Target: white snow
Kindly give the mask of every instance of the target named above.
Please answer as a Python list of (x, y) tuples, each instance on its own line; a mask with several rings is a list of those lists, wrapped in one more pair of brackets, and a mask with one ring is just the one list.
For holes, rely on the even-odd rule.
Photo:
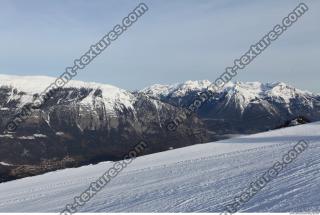
[(13, 166), (11, 164), (4, 162), (0, 162), (1, 165), (6, 166)]
[(146, 88), (140, 91), (156, 97), (162, 96), (166, 96), (170, 94), (172, 94), (172, 96), (181, 96), (185, 95), (188, 91), (196, 90), (199, 91), (207, 89), (212, 84), (211, 82), (207, 80), (197, 81), (192, 81), (190, 80), (180, 84), (166, 85), (156, 84)]
[(57, 134), (55, 135), (59, 136), (63, 136), (64, 134), (65, 133), (60, 131), (55, 133)]
[[(271, 97), (282, 102), (289, 103), (291, 98), (295, 98), (297, 96), (304, 98), (308, 96), (315, 95), (310, 92), (297, 89), (282, 82), (270, 83), (263, 84), (259, 82), (228, 82), (223, 88), (218, 90), (220, 92), (226, 92), (229, 97), (235, 98), (243, 111), (249, 103), (259, 102), (255, 99), (263, 99), (267, 97)], [(136, 98), (131, 92), (121, 89), (111, 85), (72, 80), (64, 87), (82, 88), (93, 89), (89, 96), (85, 97), (80, 103), (84, 108), (88, 108), (89, 112), (97, 103), (102, 102), (106, 107), (106, 111), (107, 115), (112, 116), (116, 115), (116, 109), (121, 109), (123, 104), (128, 109), (134, 110), (133, 105)], [(0, 75), (0, 86), (9, 86), (15, 88), (19, 92), (25, 92), (27, 95), (14, 95), (13, 90), (10, 94), (9, 100), (20, 100), (19, 107), (34, 100), (33, 95), (37, 93), (39, 94), (56, 81), (56, 78), (43, 76), (24, 76)], [(213, 83), (207, 80), (200, 81), (188, 81), (171, 85), (166, 85), (156, 84), (139, 91), (157, 98), (164, 96), (180, 97), (185, 95), (190, 91), (202, 91), (208, 89), (214, 90)], [(94, 98), (94, 94), (97, 89), (102, 90), (102, 98)]]
[(34, 137), (39, 138), (47, 138), (47, 135), (41, 134), (33, 134)]
[(21, 136), (19, 137), (18, 138), (18, 139), (27, 140), (33, 140), (36, 138), (33, 136)]
[(13, 135), (9, 134), (0, 134), (0, 138), (8, 138), (13, 139), (14, 138)]
[[(294, 146), (301, 139), (310, 141), (308, 149), (301, 154), (294, 162), (290, 164), (272, 181), (241, 208), (240, 212), (277, 212), (320, 211), (320, 122), (293, 127), (211, 143), (201, 144), (154, 154), (138, 158), (114, 179), (98, 194), (81, 208), (80, 212), (215, 212), (222, 211), (225, 205), (231, 202), (234, 196), (238, 195), (267, 170)], [(73, 203), (73, 198), (80, 195), (88, 186), (112, 166), (112, 162), (104, 162), (99, 164), (63, 170), (0, 184), (0, 212), (60, 212), (66, 204)]]
[[(268, 83), (263, 84), (259, 82), (229, 82), (220, 89), (218, 89), (218, 92), (226, 92), (230, 94), (237, 93), (243, 95), (247, 100), (253, 99), (257, 97), (264, 97), (268, 96), (277, 97), (283, 97), (287, 100), (293, 97), (298, 94), (311, 95), (315, 95), (311, 93), (312, 92), (297, 89), (293, 87), (282, 82)], [(207, 80), (201, 81), (189, 81), (180, 84), (166, 85), (155, 84), (140, 91), (156, 97), (160, 96), (166, 96), (170, 95), (174, 97), (177, 96), (183, 96), (189, 91), (199, 91), (207, 89), (213, 89), (213, 83)]]
[[(25, 76), (3, 75), (0, 74), (0, 87), (3, 86), (13, 87), (19, 91), (27, 93), (27, 95), (22, 96), (20, 106), (33, 101), (33, 95), (37, 93), (39, 94), (43, 92), (47, 88), (55, 82), (56, 78), (44, 76)], [(82, 88), (90, 88), (95, 90), (100, 88), (102, 91), (103, 99), (106, 105), (106, 109), (113, 113), (114, 107), (119, 102), (127, 108), (133, 109), (132, 103), (134, 102), (134, 96), (129, 92), (111, 85), (95, 83), (93, 82), (86, 82), (74, 80), (70, 80), (64, 87), (71, 87), (79, 89)], [(92, 95), (88, 96), (84, 102), (92, 104)], [(18, 99), (20, 96), (13, 96), (12, 97), (13, 93), (11, 93), (11, 99)]]
[[(303, 97), (306, 103), (309, 100), (305, 97), (317, 95), (307, 91), (300, 90), (284, 83), (283, 82), (267, 83), (264, 84), (259, 82), (229, 82), (215, 92), (226, 93), (228, 100), (235, 100), (240, 107), (242, 112), (250, 103), (257, 103), (266, 98), (271, 97), (276, 100), (282, 103), (290, 103), (290, 99), (298, 97)], [(143, 89), (139, 92), (147, 93), (146, 94), (156, 98), (164, 97), (168, 96), (175, 97), (182, 97), (186, 95), (188, 91), (199, 91), (210, 90), (215, 91), (216, 88), (214, 87), (213, 83), (207, 80), (201, 81), (188, 81), (184, 83), (180, 84), (166, 85), (161, 85), (157, 84)], [(311, 102), (309, 105), (313, 105)]]

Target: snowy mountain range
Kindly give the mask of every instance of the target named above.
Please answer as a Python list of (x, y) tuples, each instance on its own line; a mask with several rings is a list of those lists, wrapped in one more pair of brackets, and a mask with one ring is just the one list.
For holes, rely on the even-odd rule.
[(286, 84), (282, 82), (272, 83), (249, 82), (245, 83), (241, 82), (231, 83), (226, 84), (222, 89), (215, 91), (213, 85), (210, 81), (188, 81), (184, 83), (173, 85), (154, 85), (144, 89), (140, 92), (166, 103), (181, 107), (188, 107), (198, 96), (201, 92), (208, 91), (213, 91), (213, 95), (211, 99), (202, 106), (196, 114), (204, 123), (207, 129), (211, 135), (210, 139), (226, 134), (253, 133), (264, 131), (280, 127), (290, 121), (300, 118), (306, 121), (319, 121), (320, 95), (298, 89)]
[(31, 116), (19, 126), (16, 131), (3, 133), (6, 124), (20, 112), (22, 107), (30, 104), (49, 86), (54, 82), (55, 78), (35, 76), (20, 76), (0, 75), (0, 152), (1, 162), (10, 165), (0, 165), (0, 171), (3, 181), (67, 167), (118, 159), (142, 139), (150, 144), (144, 154), (148, 154), (191, 145), (198, 143), (213, 141), (226, 138), (233, 135), (250, 134), (295, 124), (320, 120), (320, 95), (297, 89), (283, 83), (264, 84), (257, 82), (244, 83), (240, 82), (227, 84), (224, 88), (218, 91), (213, 91), (212, 97), (197, 112), (186, 119), (175, 132), (168, 131), (166, 127), (167, 122), (186, 112), (186, 108), (201, 92), (213, 90), (211, 81), (188, 81), (182, 84), (168, 85), (154, 85), (137, 92), (131, 92), (109, 85), (76, 81), (72, 81), (52, 95), (50, 99), (39, 109), (34, 110)]

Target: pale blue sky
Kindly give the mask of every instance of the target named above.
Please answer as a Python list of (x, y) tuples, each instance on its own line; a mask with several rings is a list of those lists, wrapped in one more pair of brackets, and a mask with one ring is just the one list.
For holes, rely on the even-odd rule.
[[(117, 86), (129, 90), (138, 89), (157, 83), (167, 84), (186, 81), (207, 79), (213, 81), (224, 71), (225, 67), (232, 65), (234, 59), (239, 57), (249, 49), (250, 45), (255, 43), (278, 23), (302, 1), (288, 0), (256, 1), (248, 0), (241, 1), (217, 0), (153, 0), (144, 2), (149, 6), (149, 11), (75, 78), (79, 80), (100, 82)], [(80, 57), (93, 44), (123, 19), (141, 1), (131, 0), (27, 0), (0, 0), (0, 73), (6, 74), (59, 76), (67, 66), (71, 66), (74, 59)], [(320, 1), (303, 1), (310, 7), (308, 12), (244, 70), (234, 80), (247, 81), (260, 81), (265, 82), (282, 81), (300, 88), (320, 93), (319, 77), (320, 47)]]

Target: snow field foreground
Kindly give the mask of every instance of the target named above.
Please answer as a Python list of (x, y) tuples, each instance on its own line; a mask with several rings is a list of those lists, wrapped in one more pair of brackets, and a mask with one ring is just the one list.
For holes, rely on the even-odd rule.
[[(276, 178), (240, 208), (239, 212), (320, 212), (320, 122), (288, 128), (211, 143), (197, 145), (154, 154), (137, 158), (90, 201), (80, 208), (79, 212), (223, 212), (226, 205), (232, 203), (235, 196), (239, 195), (264, 173), (278, 161), (301, 140), (309, 141), (309, 147), (297, 157), (295, 161), (287, 165)], [(59, 212), (63, 210), (66, 204), (72, 203), (75, 196), (79, 196), (90, 184), (101, 176), (112, 166), (112, 162), (104, 162), (99, 164), (63, 170), (0, 184), (0, 212)]]

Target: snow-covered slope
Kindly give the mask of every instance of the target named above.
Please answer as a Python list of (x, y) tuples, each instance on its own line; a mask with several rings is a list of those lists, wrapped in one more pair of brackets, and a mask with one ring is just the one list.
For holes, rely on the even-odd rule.
[[(243, 212), (275, 212), (320, 211), (320, 122), (288, 128), (206, 144), (192, 146), (160, 153), (139, 157), (89, 202), (81, 208), (81, 212), (216, 212), (224, 210), (224, 206), (229, 203), (267, 170), (286, 153), (301, 139), (309, 141), (309, 148), (301, 154), (294, 162), (290, 164), (271, 182), (239, 210)], [(80, 195), (89, 185), (93, 181), (102, 175), (112, 165), (111, 161), (73, 169), (68, 169), (0, 184), (0, 212), (60, 212), (66, 204), (73, 202), (73, 197)]]

